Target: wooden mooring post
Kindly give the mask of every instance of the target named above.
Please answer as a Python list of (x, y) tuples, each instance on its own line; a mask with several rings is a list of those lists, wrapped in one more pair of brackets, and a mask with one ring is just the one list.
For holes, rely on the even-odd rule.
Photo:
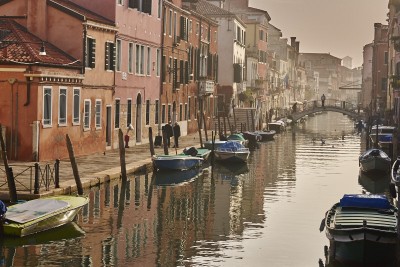
[(154, 156), (155, 154), (154, 145), (153, 140), (152, 127), (149, 127), (149, 136), (150, 152), (151, 156)]
[(124, 138), (123, 133), (121, 129), (119, 129), (118, 138), (119, 136), (119, 148), (121, 172), (121, 177), (123, 182), (125, 182), (127, 181), (126, 162), (125, 154)]
[(83, 187), (81, 182), (79, 173), (78, 168), (74, 154), (74, 151), (72, 143), (68, 134), (66, 134), (66, 138), (67, 146), (68, 151), (71, 164), (73, 171), (74, 178), (77, 186), (77, 190), (79, 195), (83, 195)]
[[(0, 140), (1, 150), (6, 174), (7, 178), (7, 182), (10, 196), (10, 200), (12, 203), (16, 203), (18, 201), (17, 199), (17, 195), (15, 182), (13, 174), (12, 168), (9, 167), (8, 162), (7, 153), (4, 138), (3, 140), (3, 136), (0, 130)], [(1, 126), (0, 124), (0, 128), (1, 130)]]

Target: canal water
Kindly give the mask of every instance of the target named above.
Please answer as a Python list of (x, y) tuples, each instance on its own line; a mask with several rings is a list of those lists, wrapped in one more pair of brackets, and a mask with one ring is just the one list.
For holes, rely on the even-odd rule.
[(202, 173), (190, 171), (180, 175), (144, 174), (131, 176), (126, 186), (115, 181), (89, 190), (90, 202), (79, 215), (75, 224), (69, 225), (50, 235), (40, 235), (21, 240), (17, 239), (3, 240), (0, 266), (194, 266), (269, 266), (273, 267), (342, 266), (334, 263), (326, 264), (325, 252), (330, 246), (324, 232), (319, 231), (320, 225), (326, 211), (346, 193), (388, 193), (388, 180), (381, 182), (359, 175), (358, 156), (365, 150), (364, 137), (355, 131), (354, 122), (346, 116), (329, 112), (310, 117), (304, 122), (277, 136), (274, 141), (263, 143), (253, 151), (247, 165), (218, 165), (206, 168)]

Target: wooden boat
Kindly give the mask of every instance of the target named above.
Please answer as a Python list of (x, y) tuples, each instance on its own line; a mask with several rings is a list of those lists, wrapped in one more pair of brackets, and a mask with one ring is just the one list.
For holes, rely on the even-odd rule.
[(336, 257), (340, 257), (340, 261), (359, 261), (364, 262), (367, 257), (377, 257), (376, 251), (388, 251), (393, 249), (397, 243), (397, 208), (390, 203), (385, 195), (348, 194), (350, 195), (344, 195), (340, 201), (332, 206), (326, 213), (325, 217), (321, 225), (320, 232), (325, 227), (325, 231), (327, 238), (337, 246), (336, 253)]
[(215, 158), (215, 159), (220, 161), (239, 162), (246, 162), (250, 154), (250, 150), (239, 143), (234, 141), (228, 141), (223, 145), (221, 145), (218, 149), (214, 150)]
[(389, 172), (390, 170), (391, 164), (391, 160), (389, 157), (383, 150), (374, 148), (368, 150), (361, 155), (360, 154), (359, 161), (359, 165), (361, 170), (365, 172)]
[[(212, 145), (212, 141), (205, 141), (204, 140), (203, 145), (205, 148), (206, 149), (211, 150), (213, 149)], [(228, 141), (216, 140), (214, 142), (214, 149), (218, 148), (218, 147), (227, 142)]]
[(72, 221), (83, 206), (88, 203), (88, 197), (72, 196), (64, 196), (55, 196), (32, 200), (19, 204), (14, 205), (9, 207), (5, 215), (5, 220), (3, 224), (3, 231), (4, 235), (23, 237), (29, 235), (55, 228), (66, 224)]
[(389, 151), (392, 144), (393, 134), (396, 128), (397, 127), (391, 126), (379, 125), (375, 125), (371, 127), (370, 139), (373, 146), (378, 146), (385, 151)]
[[(190, 148), (185, 148), (182, 153), (178, 154), (181, 155), (189, 155), (199, 157), (204, 159), (204, 161), (207, 161), (212, 151), (206, 148), (200, 148), (188, 147)], [(195, 153), (191, 154), (191, 150), (195, 151)]]
[(201, 172), (201, 168), (192, 168), (192, 169), (180, 171), (157, 172), (154, 173), (155, 177), (155, 184), (159, 186), (173, 186), (188, 183), (196, 179)]
[(194, 168), (199, 167), (203, 164), (204, 159), (200, 157), (187, 155), (156, 155), (152, 157), (153, 164), (155, 169), (160, 171), (171, 170), (186, 170)]
[(281, 120), (279, 120), (277, 121), (268, 123), (268, 126), (269, 130), (273, 130), (278, 134), (282, 132), (286, 129), (285, 124), (285, 122)]
[(256, 131), (255, 133), (259, 134), (261, 137), (261, 141), (270, 141), (274, 140), (274, 136), (276, 133), (276, 131), (275, 130), (271, 130), (267, 131), (263, 130), (265, 131)]
[(247, 132), (243, 132), (243, 135), (244, 139), (248, 140), (250, 142), (260, 142), (262, 140), (262, 136), (256, 132), (245, 131)]
[(245, 139), (243, 135), (239, 133), (234, 133), (236, 134), (232, 134), (227, 137), (227, 140), (230, 141), (234, 141), (239, 143), (245, 147), (248, 145), (248, 140)]
[(390, 191), (392, 197), (395, 198), (397, 197), (397, 191), (400, 185), (400, 157), (398, 157), (394, 162), (391, 169), (390, 176), (391, 174), (391, 179), (389, 187)]

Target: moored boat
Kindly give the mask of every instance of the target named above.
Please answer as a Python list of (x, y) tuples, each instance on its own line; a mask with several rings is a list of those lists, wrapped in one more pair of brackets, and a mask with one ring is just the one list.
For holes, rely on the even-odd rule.
[[(213, 149), (213, 146), (212, 141), (204, 141), (203, 144), (204, 148), (211, 150)], [(219, 140), (215, 140), (214, 143), (214, 149), (218, 148), (218, 147), (227, 142), (228, 141)]]
[(211, 153), (211, 150), (206, 148), (202, 148), (188, 147), (190, 148), (185, 148), (182, 153), (178, 154), (181, 155), (189, 155), (199, 157), (204, 159), (204, 161), (207, 161)]
[(234, 141), (228, 141), (223, 145), (218, 148), (218, 149), (214, 150), (215, 158), (215, 159), (220, 161), (241, 162), (246, 162), (250, 154), (250, 150), (239, 143)]
[(21, 237), (52, 229), (66, 224), (72, 221), (83, 206), (89, 202), (87, 197), (61, 195), (63, 196), (54, 196), (46, 198), (42, 198), (28, 201), (20, 204), (16, 204), (9, 207), (5, 215), (5, 220), (3, 224), (3, 232), (5, 236), (16, 236)]
[(277, 121), (268, 123), (268, 126), (269, 130), (273, 130), (278, 134), (284, 131), (285, 129), (285, 122), (281, 121), (283, 120), (279, 120)]
[(391, 160), (389, 156), (382, 150), (380, 149), (374, 148), (366, 151), (359, 157), (359, 165), (361, 170), (365, 172), (389, 172), (391, 167)]
[(187, 170), (193, 168), (200, 167), (203, 163), (204, 159), (200, 157), (187, 155), (156, 155), (152, 157), (153, 164), (155, 168), (156, 169), (160, 171), (177, 170)]
[(263, 130), (265, 131), (256, 131), (255, 133), (259, 134), (261, 137), (261, 141), (270, 141), (274, 140), (274, 136), (276, 133), (276, 131), (275, 130), (271, 130), (267, 131)]
[[(393, 250), (397, 242), (397, 208), (390, 203), (386, 196), (382, 195), (348, 194), (342, 197), (339, 202), (335, 204), (327, 211), (320, 229), (322, 231), (324, 226), (326, 228), (325, 232), (328, 239), (336, 245), (341, 250), (336, 250), (336, 255), (342, 261), (363, 261), (375, 251), (386, 251)], [(374, 257), (380, 256), (373, 253)]]

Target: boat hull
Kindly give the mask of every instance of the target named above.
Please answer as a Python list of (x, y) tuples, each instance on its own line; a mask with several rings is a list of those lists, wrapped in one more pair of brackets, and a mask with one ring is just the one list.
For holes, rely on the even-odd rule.
[(263, 142), (267, 141), (271, 141), (274, 140), (274, 136), (276, 133), (276, 131), (272, 130), (268, 131), (263, 131), (255, 132), (261, 136), (261, 141)]
[(269, 130), (274, 130), (277, 134), (283, 132), (285, 130), (285, 126), (281, 123), (268, 123), (268, 126)]
[(20, 223), (8, 221), (6, 216), (6, 220), (3, 225), (3, 234), (7, 236), (15, 236), (22, 237), (45, 231), (51, 229), (61, 226), (73, 221), (77, 214), (83, 206), (88, 203), (88, 198), (84, 197), (66, 196), (55, 196), (50, 199), (59, 199), (68, 202), (69, 206), (65, 208), (61, 209), (49, 214), (33, 220), (29, 221), (25, 223)]
[(156, 169), (160, 171), (177, 170), (186, 170), (194, 168), (199, 167), (201, 166), (204, 160), (203, 158), (197, 157), (178, 155), (174, 156), (157, 156), (153, 157), (153, 163)]
[(215, 159), (220, 161), (233, 162), (245, 162), (247, 161), (249, 156), (249, 152), (247, 151), (222, 151), (216, 150), (214, 151), (215, 155)]
[(373, 157), (371, 158), (360, 160), (360, 167), (363, 172), (370, 172), (374, 171), (383, 172), (389, 172), (391, 167), (391, 163), (390, 159), (388, 159), (377, 157)]

